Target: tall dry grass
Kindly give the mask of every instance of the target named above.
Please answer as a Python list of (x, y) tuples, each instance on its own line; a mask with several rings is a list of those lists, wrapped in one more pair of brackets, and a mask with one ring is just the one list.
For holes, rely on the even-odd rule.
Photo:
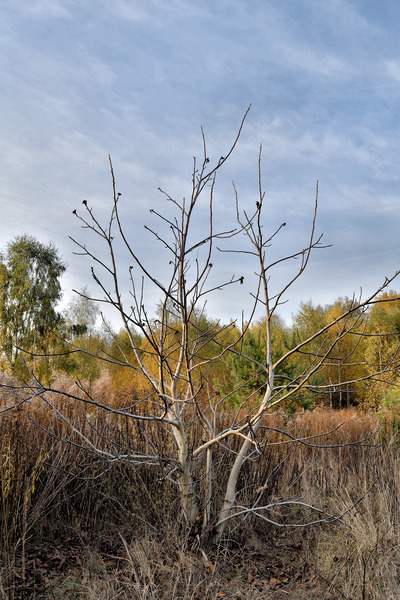
[[(221, 598), (228, 593), (233, 597), (261, 597), (249, 582), (247, 574), (256, 543), (273, 558), (273, 547), (282, 530), (299, 537), (297, 525), (322, 521), (305, 529), (304, 542), (297, 558), (327, 597), (382, 599), (400, 598), (399, 469), (399, 452), (392, 418), (371, 413), (323, 410), (291, 416), (275, 414), (266, 417), (260, 440), (262, 454), (248, 459), (241, 477), (238, 505), (271, 506), (259, 513), (282, 527), (275, 527), (254, 513), (232, 520), (223, 545), (217, 552), (187, 530), (180, 515), (177, 489), (167, 477), (163, 465), (150, 468), (124, 463), (107, 463), (91, 452), (80, 447), (80, 438), (39, 399), (31, 404), (24, 403), (0, 416), (0, 598), (19, 599), (26, 583), (26, 598), (32, 590), (28, 584), (32, 579), (30, 555), (35, 545), (73, 538), (82, 545), (84, 559), (73, 575), (54, 577), (46, 584), (49, 590), (69, 598), (158, 598)], [(104, 449), (117, 447), (124, 452), (134, 447), (144, 451), (154, 444), (160, 451), (172, 442), (165, 432), (149, 424), (144, 428), (126, 419), (112, 417), (61, 397), (51, 399), (87, 437)], [(222, 447), (216, 454), (214, 506), (220, 504), (232, 454)], [(105, 403), (115, 401), (110, 380), (103, 378), (95, 382), (93, 392)], [(244, 565), (233, 570), (223, 557), (234, 550)], [(0, 406), (12, 406), (16, 393), (4, 388)], [(64, 377), (58, 384), (70, 392), (73, 382)], [(199, 464), (198, 485), (201, 494), (202, 478)], [(231, 416), (221, 415), (221, 427)], [(339, 515), (342, 522), (333, 520), (327, 515)], [(192, 433), (194, 437), (202, 435), (199, 428)], [(323, 514), (304, 505), (316, 506)]]

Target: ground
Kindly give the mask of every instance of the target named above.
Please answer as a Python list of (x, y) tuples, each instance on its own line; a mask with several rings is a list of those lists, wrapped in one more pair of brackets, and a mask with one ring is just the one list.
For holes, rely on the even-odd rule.
[[(300, 531), (287, 530), (276, 532), (267, 539), (263, 539), (254, 533), (244, 547), (232, 542), (215, 549), (182, 551), (176, 549), (171, 563), (179, 564), (179, 578), (168, 560), (156, 555), (151, 573), (145, 560), (142, 568), (139, 557), (134, 561), (130, 555), (127, 559), (127, 548), (133, 546), (115, 532), (95, 538), (77, 530), (67, 536), (49, 540), (33, 538), (28, 541), (25, 550), (25, 562), (19, 555), (14, 569), (13, 598), (36, 599), (114, 598), (153, 599), (164, 598), (163, 579), (176, 577), (176, 598), (190, 598), (194, 600), (229, 599), (264, 600), (314, 600), (339, 598), (313, 567), (308, 534)], [(193, 586), (184, 575), (185, 570), (193, 573)]]

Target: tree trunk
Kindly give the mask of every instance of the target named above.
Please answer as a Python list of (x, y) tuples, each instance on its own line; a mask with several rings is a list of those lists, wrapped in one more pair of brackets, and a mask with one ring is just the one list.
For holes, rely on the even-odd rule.
[(238, 477), (242, 466), (248, 454), (249, 448), (251, 444), (249, 441), (245, 441), (243, 444), (241, 449), (235, 460), (234, 464), (231, 470), (227, 485), (224, 501), (223, 505), (219, 513), (216, 528), (216, 532), (214, 536), (214, 543), (219, 543), (226, 525), (226, 520), (230, 515), (235, 502), (237, 483)]
[(181, 497), (181, 504), (186, 520), (189, 525), (193, 525), (199, 512), (199, 506), (191, 470), (192, 462), (189, 455), (187, 439), (182, 425), (179, 429), (175, 427), (174, 432), (175, 438), (179, 449), (178, 456), (178, 460), (180, 468), (178, 479)]

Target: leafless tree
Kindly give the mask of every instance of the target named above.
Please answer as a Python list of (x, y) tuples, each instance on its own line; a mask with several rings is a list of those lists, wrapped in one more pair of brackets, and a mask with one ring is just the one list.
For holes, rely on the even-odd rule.
[[(106, 225), (102, 225), (92, 208), (84, 200), (84, 215), (76, 213), (84, 229), (102, 239), (108, 251), (106, 259), (90, 249), (89, 243), (75, 240), (80, 252), (92, 261), (92, 275), (99, 289), (97, 303), (110, 306), (118, 313), (135, 359), (100, 356), (99, 360), (121, 364), (148, 381), (146, 396), (117, 407), (100, 401), (80, 383), (75, 393), (68, 392), (69, 398), (136, 423), (143, 428), (149, 423), (163, 431), (173, 443), (161, 450), (149, 440), (147, 451), (132, 448), (123, 452), (118, 444), (100, 447), (73, 423), (61, 406), (54, 402), (54, 394), (66, 394), (35, 379), (31, 384), (29, 398), (34, 396), (47, 403), (74, 433), (76, 442), (110, 462), (121, 461), (151, 466), (162, 464), (168, 477), (176, 482), (179, 489), (182, 510), (189, 526), (201, 520), (203, 531), (212, 531), (214, 541), (220, 541), (229, 520), (251, 513), (275, 523), (271, 515), (275, 503), (261, 505), (260, 489), (250, 506), (240, 506), (236, 504), (239, 477), (246, 460), (258, 458), (268, 440), (265, 435), (265, 414), (303, 390), (315, 395), (330, 391), (330, 383), (315, 383), (315, 375), (321, 371), (340, 340), (361, 331), (369, 307), (391, 283), (398, 273), (385, 280), (382, 286), (366, 299), (355, 299), (341, 316), (300, 342), (274, 363), (271, 324), (274, 315), (292, 285), (304, 272), (314, 251), (325, 247), (316, 231), (318, 192), (317, 188), (309, 236), (303, 248), (292, 254), (269, 263), (269, 246), (275, 242), (285, 223), (265, 236), (263, 221), (265, 199), (261, 178), (261, 147), (259, 158), (259, 191), (252, 213), (242, 211), (235, 186), (236, 210), (233, 203), (234, 226), (215, 232), (214, 203), (216, 176), (236, 148), (249, 108), (241, 123), (235, 140), (224, 156), (213, 165), (208, 155), (204, 132), (202, 161), (194, 160), (190, 199), (177, 200), (162, 191), (167, 207), (165, 211), (151, 211), (160, 221), (161, 231), (149, 227), (163, 262), (161, 277), (149, 270), (140, 248), (126, 236), (112, 163), (110, 159), (113, 194), (111, 216)], [(244, 355), (240, 337), (229, 335), (237, 329), (235, 323), (208, 322), (206, 329), (201, 323), (205, 302), (209, 294), (222, 294), (243, 283), (242, 272), (216, 282), (212, 267), (222, 252), (244, 253), (254, 262), (257, 278), (240, 336), (244, 336), (262, 306), (267, 347), (264, 361), (260, 362)], [(230, 424), (219, 418), (220, 413), (226, 414), (227, 399), (235, 390), (225, 395), (216, 393), (211, 383), (213, 366), (230, 354), (238, 354), (264, 373), (267, 384), (261, 393), (247, 397), (236, 411), (230, 411)], [(298, 267), (295, 273), (277, 295), (270, 296), (270, 273), (272, 268), (291, 261)], [(276, 383), (275, 376), (281, 365), (291, 357), (302, 353), (308, 357), (301, 371), (282, 385)], [(215, 489), (222, 484), (215, 475), (215, 459), (221, 447), (228, 458), (223, 501), (213, 510)], [(132, 265), (127, 273), (130, 284), (130, 302), (124, 301), (125, 285), (117, 257), (116, 244), (121, 242), (131, 258)], [(149, 286), (157, 288), (161, 303), (156, 319), (152, 314), (146, 295)], [(208, 204), (207, 232), (198, 237), (198, 216), (204, 209), (201, 201), (206, 196)], [(370, 372), (361, 379), (365, 382), (379, 374)], [(211, 342), (214, 349), (211, 355), (205, 351)], [(347, 388), (358, 381), (341, 382)], [(314, 445), (316, 440), (301, 440), (307, 444)], [(194, 429), (202, 431), (200, 437), (193, 434)], [(137, 342), (137, 331), (141, 334), (141, 344)], [(398, 368), (395, 360), (389, 368)], [(335, 336), (329, 335), (335, 327)], [(312, 353), (308, 350), (314, 341)]]

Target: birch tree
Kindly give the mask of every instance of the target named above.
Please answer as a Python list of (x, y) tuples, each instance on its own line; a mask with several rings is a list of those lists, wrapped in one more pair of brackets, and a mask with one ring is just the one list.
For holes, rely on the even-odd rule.
[(41, 243), (32, 236), (22, 235), (14, 238), (0, 254), (0, 345), (3, 356), (10, 363), (14, 363), (21, 349), (31, 351), (34, 347), (43, 349), (46, 345), (46, 339), (50, 332), (62, 322), (62, 318), (55, 308), (62, 297), (60, 279), (67, 268), (54, 245), (50, 243), (46, 245)]

